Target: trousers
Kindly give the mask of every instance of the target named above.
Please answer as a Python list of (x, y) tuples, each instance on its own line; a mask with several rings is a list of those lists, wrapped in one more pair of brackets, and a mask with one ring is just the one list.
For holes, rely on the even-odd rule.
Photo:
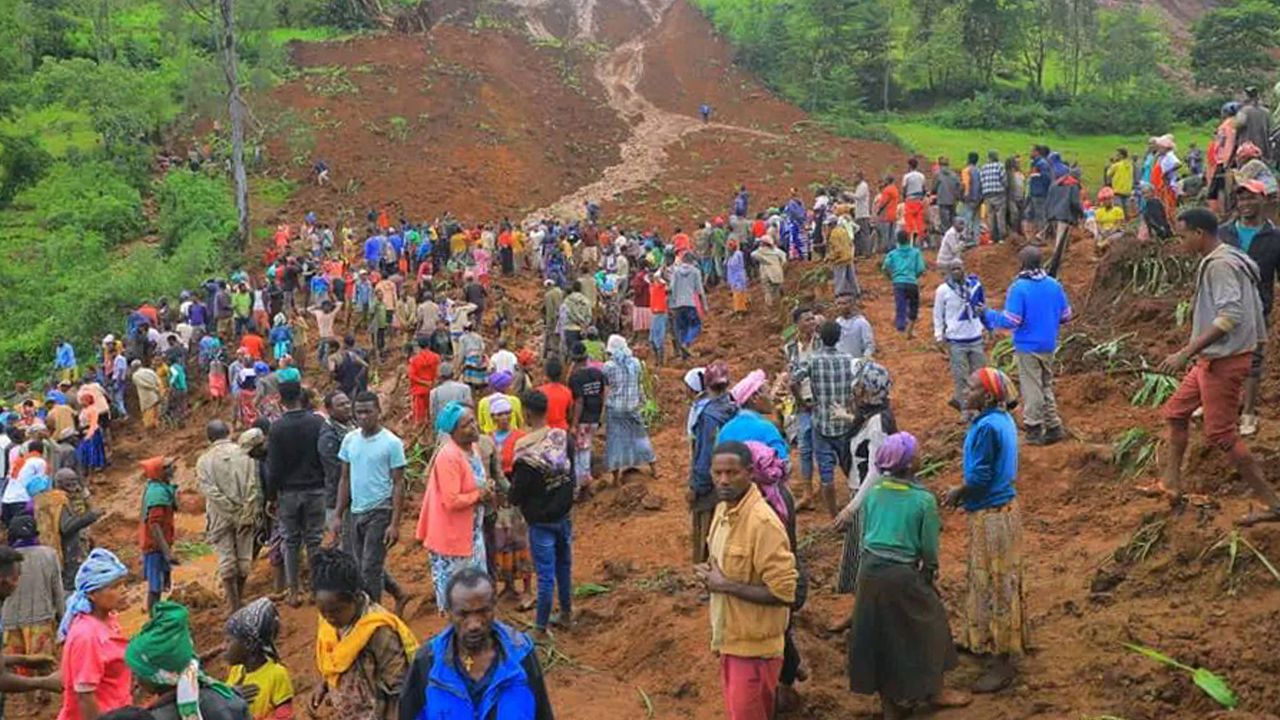
[(1042, 427), (1047, 430), (1060, 428), (1062, 423), (1057, 410), (1053, 387), (1053, 353), (1030, 353), (1016, 352), (1020, 388), (1023, 398), (1023, 423), (1029, 428)]

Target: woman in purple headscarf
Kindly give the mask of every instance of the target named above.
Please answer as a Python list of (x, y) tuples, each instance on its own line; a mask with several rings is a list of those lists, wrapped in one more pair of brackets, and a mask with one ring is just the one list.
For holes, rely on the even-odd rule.
[(886, 720), (906, 717), (918, 705), (953, 707), (969, 704), (969, 696), (943, 687), (943, 674), (958, 664), (946, 611), (933, 583), (938, 567), (940, 519), (936, 497), (915, 479), (917, 442), (910, 433), (900, 432), (887, 437), (873, 459), (882, 477), (867, 491), (862, 509), (864, 531), (852, 626), (848, 638), (848, 665), (851, 691), (861, 694), (880, 694)]
[(476, 419), (481, 433), (485, 435), (492, 435), (498, 426), (493, 418), (492, 403), (499, 398), (504, 398), (510, 403), (510, 423), (508, 429), (513, 430), (518, 430), (525, 426), (522, 404), (518, 396), (507, 394), (514, 380), (514, 373), (505, 369), (489, 374), (487, 381), (492, 393), (481, 399), (476, 408)]

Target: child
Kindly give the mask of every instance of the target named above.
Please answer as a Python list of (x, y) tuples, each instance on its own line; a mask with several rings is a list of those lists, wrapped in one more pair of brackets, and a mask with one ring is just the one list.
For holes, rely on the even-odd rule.
[(280, 663), (275, 644), (281, 627), (278, 612), (270, 599), (263, 597), (239, 609), (228, 618), (226, 625), (227, 642), (225, 656), (230, 668), (226, 684), (234, 687), (245, 697), (252, 697), (250, 709), (252, 720), (289, 720), (294, 717), (293, 702), (294, 692), (289, 671)]
[[(495, 566), (499, 578), (504, 584), (501, 596), (515, 595), (515, 581), (518, 577), (521, 582), (521, 589), (518, 595), (519, 610), (526, 611), (533, 607), (534, 601), (531, 594), (532, 562), (528, 542), (528, 528), (520, 510), (516, 507), (504, 502), (498, 509), (495, 524)], [(492, 436), (501, 459), (504, 475), (510, 477), (514, 471), (514, 445), (525, 433), (511, 427), (512, 411), (510, 402), (494, 402), (492, 418), (496, 426)]]
[(926, 266), (922, 254), (919, 249), (911, 245), (910, 237), (905, 231), (897, 231), (897, 246), (885, 256), (882, 266), (883, 271), (892, 280), (895, 303), (895, 327), (900, 333), (905, 332), (907, 338), (911, 339), (914, 334), (914, 328), (919, 312), (919, 291), (918, 278), (925, 272)]
[(171, 587), (171, 567), (180, 563), (172, 551), (175, 534), (175, 514), (177, 507), (177, 486), (171, 482), (174, 474), (174, 461), (170, 458), (156, 456), (140, 462), (146, 484), (143, 492), (140, 535), (143, 558), (143, 573), (148, 583), (146, 607), (148, 612)]
[(229, 391), (226, 366), (220, 357), (216, 357), (209, 362), (208, 369), (208, 394), (215, 407), (217, 412), (221, 412), (223, 403)]
[(747, 312), (747, 296), (748, 282), (745, 263), (745, 257), (736, 239), (729, 239), (726, 246), (731, 255), (726, 263), (726, 278), (732, 294), (734, 316), (741, 316)]

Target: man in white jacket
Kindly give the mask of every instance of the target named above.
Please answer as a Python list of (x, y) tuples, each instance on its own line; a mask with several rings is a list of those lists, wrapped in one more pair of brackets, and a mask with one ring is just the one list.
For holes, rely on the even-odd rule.
[(966, 275), (962, 261), (957, 259), (942, 268), (945, 280), (935, 290), (933, 312), (935, 341), (942, 352), (947, 355), (954, 385), (954, 392), (951, 404), (960, 411), (965, 420), (970, 419), (971, 411), (965, 410), (963, 401), (969, 375), (988, 364), (984, 350), (984, 328), (981, 309), (981, 286), (976, 277), (971, 278)]

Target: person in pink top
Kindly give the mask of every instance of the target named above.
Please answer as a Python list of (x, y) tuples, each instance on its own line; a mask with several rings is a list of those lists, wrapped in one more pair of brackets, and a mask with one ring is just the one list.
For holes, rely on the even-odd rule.
[(435, 428), (441, 444), (431, 468), (416, 530), (416, 538), (428, 549), (438, 609), (443, 613), (448, 606), (446, 589), (453, 574), (465, 567), (471, 566), (486, 570), (486, 552), (483, 528), (484, 503), (492, 497), (492, 479), (486, 477), (484, 465), (473, 447), (480, 436), (473, 409), (455, 401), (445, 406), (436, 416)]
[(68, 600), (66, 613), (59, 628), (58, 638), (63, 644), (60, 688), (62, 692), (62, 705), (56, 720), (95, 720), (103, 714), (132, 704), (132, 675), (124, 660), (128, 639), (120, 627), (116, 613), (123, 605), (121, 586), (129, 573), (126, 567), (112, 552), (96, 547), (77, 570), (74, 593)]

